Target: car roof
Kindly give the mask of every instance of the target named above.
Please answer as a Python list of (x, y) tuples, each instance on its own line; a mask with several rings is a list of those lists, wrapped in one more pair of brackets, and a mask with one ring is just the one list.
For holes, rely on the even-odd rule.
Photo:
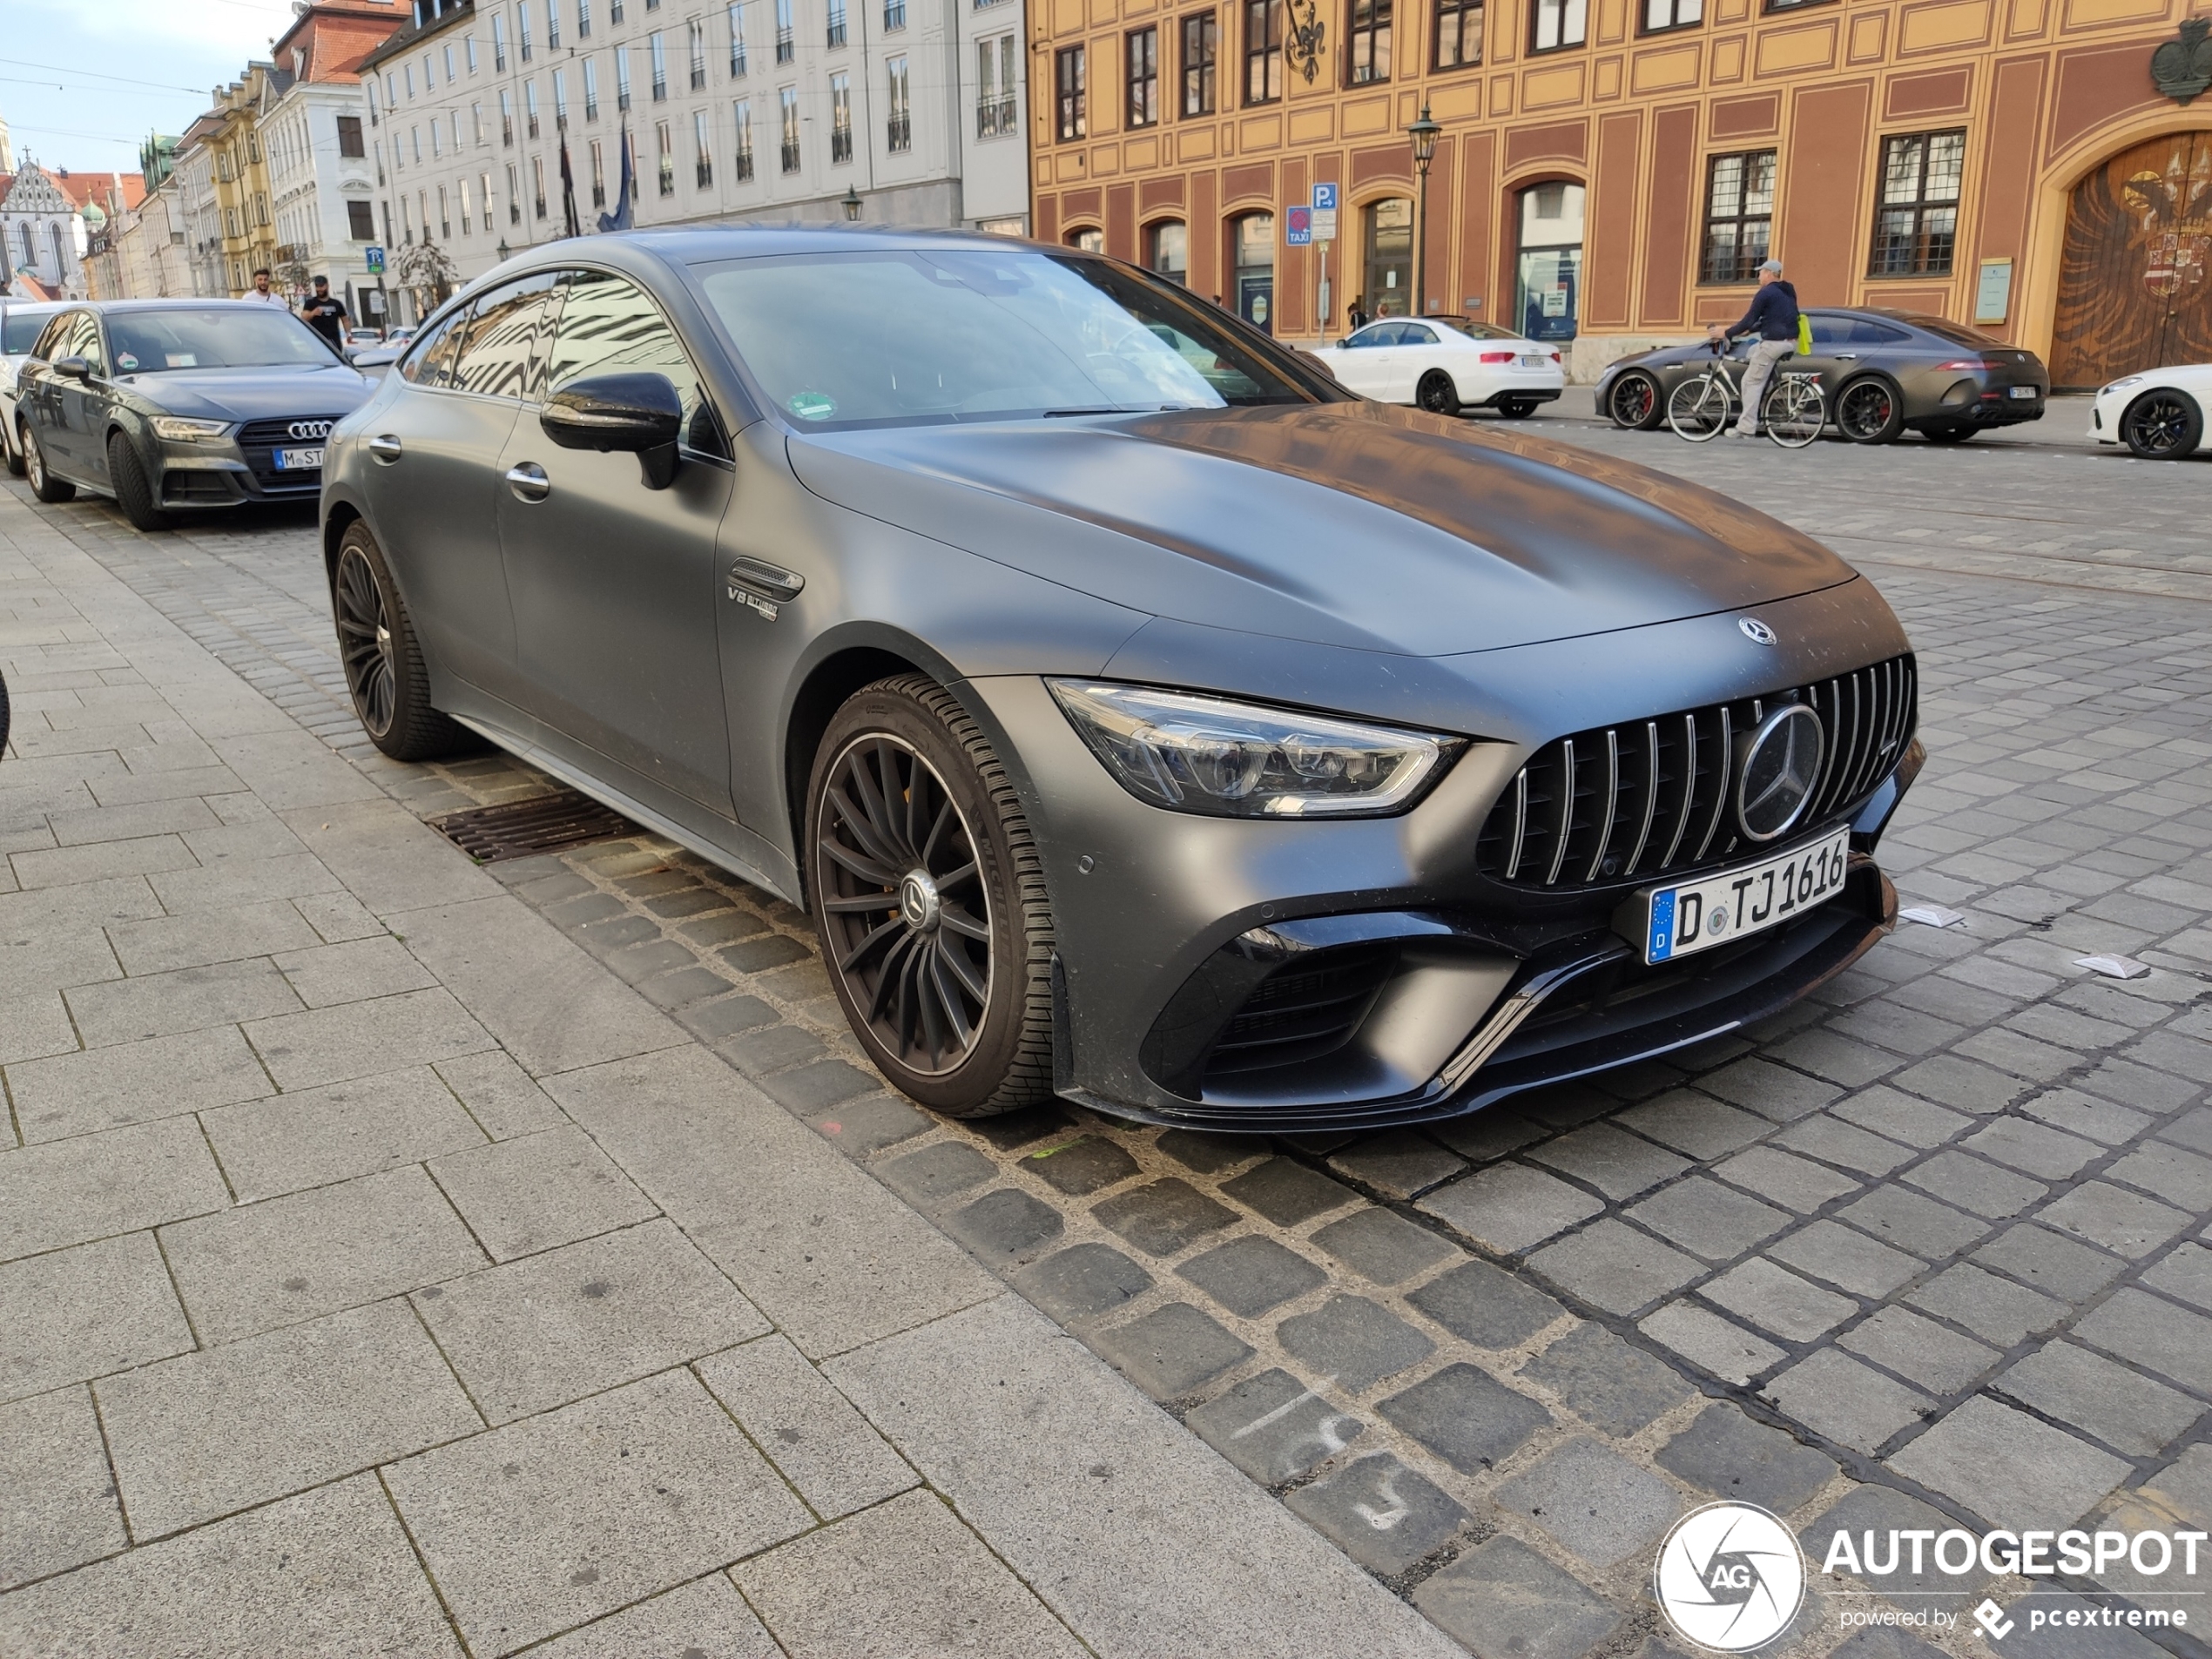
[(66, 301), (25, 300), (0, 298), (0, 313), (32, 314), (54, 314), (71, 308), (75, 302)]
[(105, 314), (111, 314), (170, 310), (204, 310), (212, 307), (267, 310), (266, 302), (226, 298), (167, 297), (109, 300), (87, 300), (76, 303)]

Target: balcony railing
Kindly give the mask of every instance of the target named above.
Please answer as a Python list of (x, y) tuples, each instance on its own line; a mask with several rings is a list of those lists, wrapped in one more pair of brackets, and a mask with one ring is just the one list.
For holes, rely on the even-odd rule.
[(887, 147), (891, 153), (904, 153), (911, 149), (911, 117), (906, 114), (890, 116), (887, 125)]
[(707, 84), (707, 73), (704, 63), (696, 63), (691, 65), (689, 71), (689, 88), (695, 91), (702, 89)]
[(651, 80), (651, 97), (654, 101), (665, 101), (668, 88), (664, 74), (656, 73)]
[(883, 28), (887, 32), (900, 30), (906, 26), (907, 17), (905, 0), (889, 0), (884, 8)]
[(710, 158), (701, 156), (695, 164), (695, 183), (697, 187), (704, 189), (711, 186), (712, 182), (712, 165)]
[(853, 152), (853, 134), (849, 126), (833, 126), (831, 134), (831, 158), (833, 163), (845, 163), (852, 160)]
[(826, 45), (831, 48), (838, 48), (845, 46), (847, 41), (847, 27), (844, 19), (840, 17), (828, 24), (826, 33)]
[(659, 162), (658, 177), (658, 194), (664, 197), (673, 195), (675, 191), (674, 166), (671, 157), (663, 157)]
[(977, 113), (977, 131), (979, 138), (1012, 134), (1015, 130), (1015, 98), (1010, 94), (1002, 98), (984, 100), (979, 104)]
[(736, 181), (741, 183), (752, 181), (755, 176), (753, 152), (749, 146), (737, 151), (734, 159), (734, 177)]
[(776, 61), (779, 64), (788, 64), (794, 60), (794, 43), (792, 30), (787, 28), (779, 28), (777, 34), (775, 46)]
[(801, 165), (801, 153), (799, 145), (794, 141), (784, 141), (780, 146), (780, 158), (781, 171), (787, 174), (799, 172)]

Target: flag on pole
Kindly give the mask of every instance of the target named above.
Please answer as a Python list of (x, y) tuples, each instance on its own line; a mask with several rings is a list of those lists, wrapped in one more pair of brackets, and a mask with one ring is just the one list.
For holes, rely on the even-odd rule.
[(618, 140), (620, 179), (618, 198), (613, 212), (599, 214), (597, 228), (602, 233), (631, 228), (632, 221), (634, 172), (630, 136), (624, 123)]
[(561, 136), (559, 155), (559, 166), (564, 214), (564, 236), (574, 237), (582, 234), (582, 230), (577, 202), (570, 153), (563, 129)]

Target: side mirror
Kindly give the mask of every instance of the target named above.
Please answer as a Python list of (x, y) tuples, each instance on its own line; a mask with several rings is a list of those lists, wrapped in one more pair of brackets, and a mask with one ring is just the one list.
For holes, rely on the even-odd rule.
[(56, 360), (51, 367), (57, 374), (81, 381), (88, 381), (91, 374), (91, 367), (88, 360), (81, 355), (71, 355)]
[(644, 483), (651, 489), (668, 489), (676, 476), (683, 420), (682, 401), (671, 381), (664, 375), (650, 373), (617, 373), (576, 380), (552, 395), (540, 413), (540, 428), (554, 443), (565, 448), (637, 454)]
[(1341, 349), (1348, 347), (1349, 342), (1348, 337), (1340, 337), (1334, 341), (1335, 348)]

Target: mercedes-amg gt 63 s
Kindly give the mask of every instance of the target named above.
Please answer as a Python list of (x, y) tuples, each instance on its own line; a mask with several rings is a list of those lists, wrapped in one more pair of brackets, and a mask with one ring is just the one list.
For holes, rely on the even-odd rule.
[(1359, 400), (1302, 357), (1175, 286), (1105, 258), (985, 236), (851, 229), (638, 232), (549, 245), (507, 263), (432, 318), (371, 400), (332, 434), (320, 505), (335, 623), (357, 711), (386, 753), (423, 758), (479, 733), (813, 914), (831, 979), (860, 1041), (897, 1087), (941, 1111), (980, 1116), (1056, 1094), (1123, 1116), (1237, 1130), (1422, 1122), (1712, 1037), (1770, 1014), (1846, 967), (1894, 924), (1875, 844), (1920, 765), (1912, 650), (1874, 586), (1805, 536), (1702, 488), (1540, 438)]

